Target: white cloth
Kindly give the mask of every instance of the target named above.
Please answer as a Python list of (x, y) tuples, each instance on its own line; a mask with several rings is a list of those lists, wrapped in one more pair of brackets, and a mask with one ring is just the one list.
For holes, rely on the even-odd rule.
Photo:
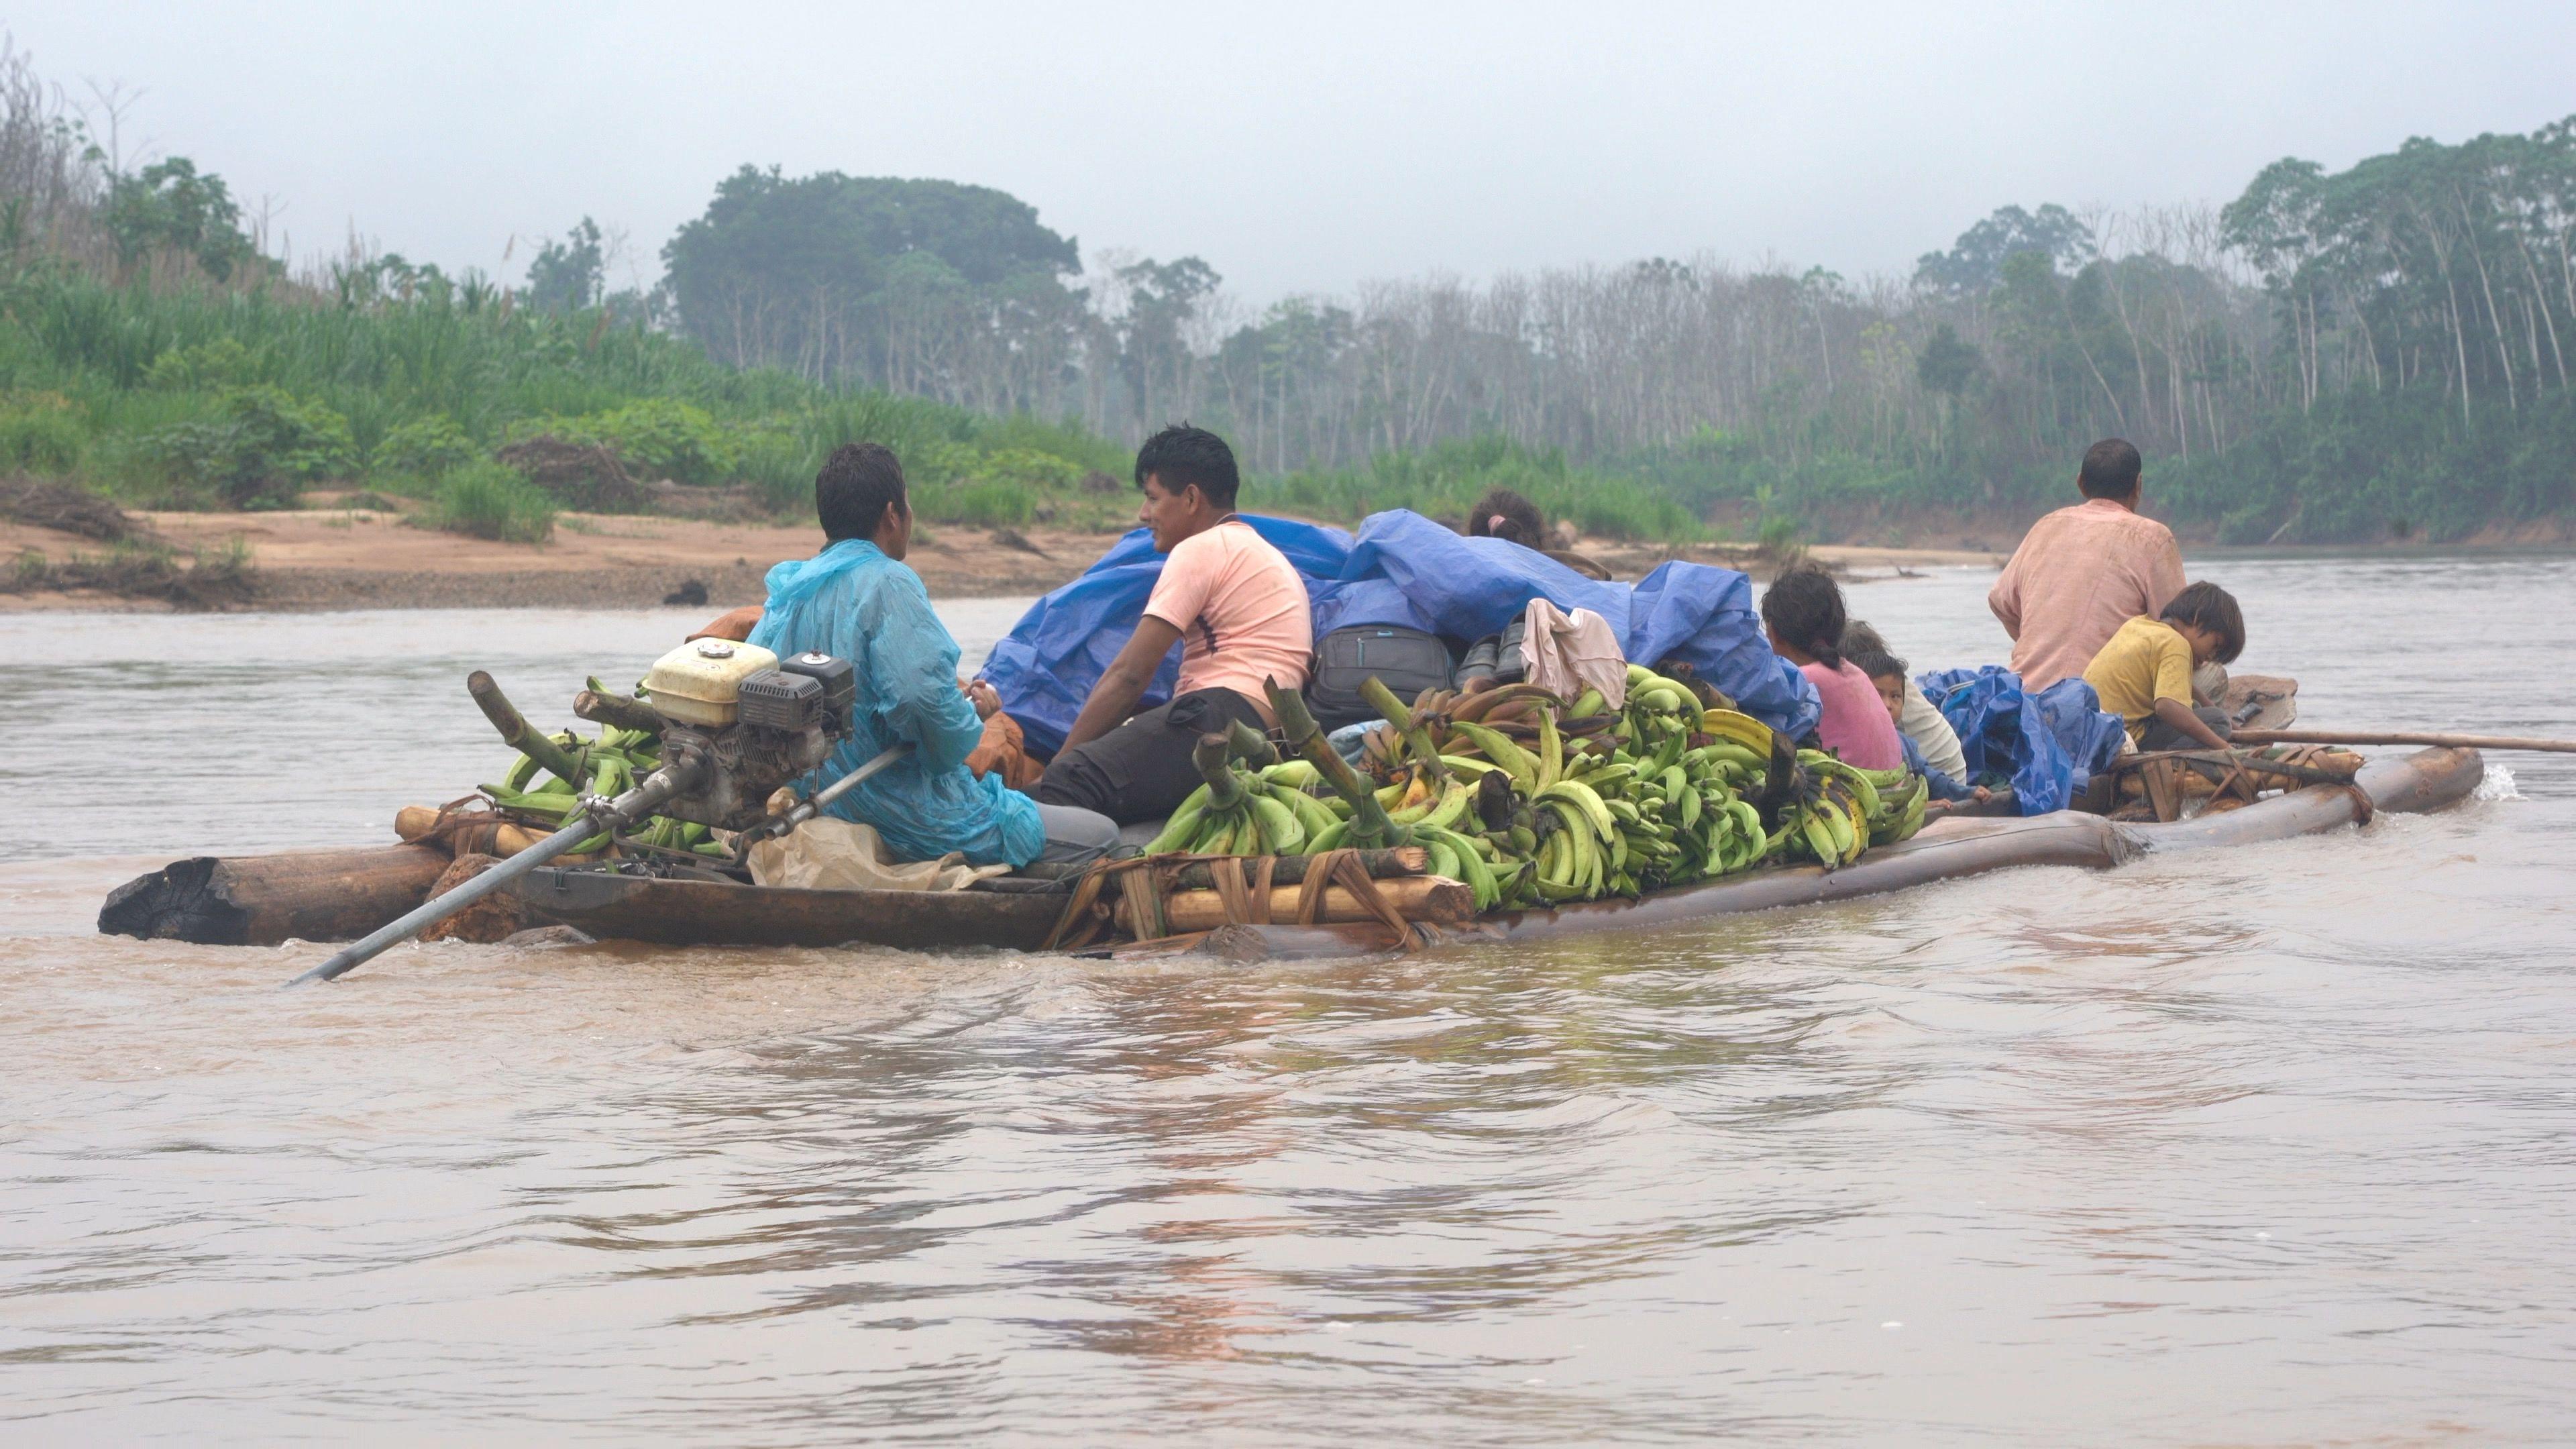
[(1525, 611), (1522, 650), (1525, 679), (1570, 702), (1588, 685), (1599, 688), (1611, 710), (1624, 708), (1628, 665), (1617, 637), (1607, 620), (1594, 611), (1578, 608), (1569, 616), (1544, 597), (1530, 599)]
[(1920, 687), (1910, 680), (1906, 680), (1898, 727), (1915, 744), (1925, 763), (1958, 781), (1965, 782), (1967, 774), (1962, 746), (1954, 730), (1940, 710), (1929, 701)]
[(872, 825), (821, 815), (784, 836), (763, 840), (752, 847), (746, 860), (757, 885), (830, 890), (948, 891), (962, 889), (978, 879), (1009, 873), (1008, 865), (967, 865), (961, 852), (951, 852), (932, 861), (890, 862), (882, 839)]

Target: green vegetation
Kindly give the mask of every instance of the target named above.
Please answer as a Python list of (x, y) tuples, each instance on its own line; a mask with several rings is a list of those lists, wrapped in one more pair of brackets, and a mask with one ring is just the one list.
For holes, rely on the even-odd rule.
[[(0, 467), (73, 478), (137, 507), (290, 507), (299, 493), (324, 484), (361, 484), (386, 492), (434, 498), (451, 472), (488, 462), (498, 448), (541, 435), (612, 450), (632, 477), (710, 489), (744, 483), (755, 503), (791, 518), (810, 509), (811, 478), (830, 449), (848, 441), (883, 441), (902, 455), (929, 517), (960, 522), (1119, 521), (1133, 502), (1082, 491), (1086, 475), (1107, 472), (1123, 487), (1131, 453), (1072, 426), (981, 415), (951, 405), (812, 384), (774, 370), (722, 367), (688, 341), (633, 324), (604, 325), (601, 312), (560, 315), (516, 307), (497, 289), (412, 273), (405, 288), (343, 284), (326, 291), (271, 277), (241, 288), (119, 280), (42, 256), (0, 271)], [(1029, 490), (1017, 503), (997, 496), (1004, 489)]]
[(444, 530), (492, 540), (538, 544), (552, 538), (557, 514), (553, 499), (513, 469), (497, 463), (477, 461), (452, 468), (441, 477), (432, 509), (419, 517), (422, 522)]
[(2079, 216), (2059, 207), (2001, 207), (1899, 280), (1667, 259), (1491, 279), (1385, 282), (1354, 298), (1288, 297), (1240, 326), (1203, 260), (1085, 257), (1024, 201), (971, 184), (740, 169), (659, 252), (666, 272), (650, 290), (608, 290), (622, 238), (589, 218), (538, 248), (520, 287), (361, 252), (300, 275), (260, 253), (224, 180), (174, 156), (125, 172), (108, 163), (20, 52), (0, 50), (0, 469), (70, 479), (134, 505), (276, 508), (326, 483), (410, 496), (471, 527), (540, 531), (489, 466), (518, 467), (553, 506), (805, 515), (814, 470), (843, 441), (883, 441), (903, 458), (925, 520), (973, 527), (1123, 526), (1133, 443), (1181, 417), (1227, 434), (1251, 477), (1248, 504), (1343, 522), (1398, 505), (1454, 521), (1485, 487), (1511, 486), (1595, 537), (1684, 540), (1723, 525), (1769, 539), (1885, 535), (1914, 521), (2021, 518), (2064, 500), (2083, 447), (2119, 434), (2148, 454), (2150, 498), (2176, 521), (2233, 542), (2440, 539), (2576, 515), (2576, 117), (2525, 135), (2408, 143), (2337, 173), (2295, 158), (2272, 164), (2226, 207)]

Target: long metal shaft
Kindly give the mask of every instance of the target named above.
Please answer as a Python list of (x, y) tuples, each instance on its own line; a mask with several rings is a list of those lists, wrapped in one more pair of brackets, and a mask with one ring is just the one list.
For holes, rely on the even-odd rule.
[(800, 824), (808, 820), (862, 782), (910, 755), (915, 747), (909, 742), (898, 742), (792, 809), (786, 818), (793, 824)]
[(2500, 751), (2576, 753), (2576, 740), (2478, 735), (2441, 732), (2370, 730), (2236, 730), (2231, 740), (2245, 744), (2295, 744), (2418, 745)]
[(333, 979), (532, 872), (613, 824), (622, 826), (651, 813), (652, 809), (682, 791), (694, 771), (666, 767), (595, 812), (585, 807), (556, 832), (334, 954), (324, 962), (290, 981), (289, 986)]
[(762, 840), (784, 834), (816, 816), (825, 808), (861, 783), (913, 753), (914, 747), (911, 742), (898, 742), (783, 814), (775, 816), (743, 831), (738, 838), (733, 858), (738, 863), (745, 861), (752, 846)]

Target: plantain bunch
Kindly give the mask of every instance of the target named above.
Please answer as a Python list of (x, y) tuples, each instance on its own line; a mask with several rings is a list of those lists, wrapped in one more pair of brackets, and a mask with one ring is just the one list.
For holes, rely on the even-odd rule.
[[(517, 754), (501, 783), (478, 787), (498, 809), (532, 826), (558, 831), (577, 809), (581, 793), (615, 797), (660, 767), (659, 737), (647, 731), (603, 726), (598, 736), (586, 739), (568, 730), (549, 737), (571, 756), (581, 784), (548, 773), (540, 782), (540, 763), (524, 752)], [(657, 814), (620, 839), (625, 843), (728, 859), (732, 852), (704, 825)], [(612, 843), (605, 831), (575, 847), (575, 853), (598, 851)]]
[(1327, 802), (1310, 791), (1321, 779), (1316, 767), (1306, 760), (1290, 760), (1257, 769), (1230, 766), (1223, 779), (1200, 785), (1170, 816), (1162, 832), (1145, 848), (1148, 855), (1170, 851), (1249, 856), (1310, 854), (1334, 847), (1348, 823), (1348, 806), (1337, 800)]
[(1705, 696), (1690, 683), (1631, 665), (1624, 704), (1614, 712), (1595, 688), (1565, 703), (1532, 685), (1517, 685), (1473, 697), (1429, 693), (1366, 741), (1366, 758), (1392, 809), (1433, 799), (1432, 770), (1480, 786), (1472, 819), (1506, 904), (1537, 904), (1622, 896), (1721, 876), (1786, 859), (1810, 858), (1838, 869), (1871, 845), (1905, 839), (1920, 827), (1927, 796), (1923, 779), (1909, 771), (1862, 772), (1818, 751), (1795, 752), (1764, 723)]
[[(1432, 872), (1468, 882), (1481, 908), (1531, 906), (1640, 894), (1792, 859), (1812, 859), (1832, 869), (1856, 861), (1870, 844), (1905, 839), (1921, 826), (1927, 794), (1922, 778), (1908, 771), (1861, 771), (1821, 752), (1795, 750), (1764, 723), (1704, 696), (1692, 684), (1631, 665), (1623, 705), (1613, 710), (1596, 688), (1568, 701), (1523, 683), (1473, 695), (1430, 690), (1406, 706), (1380, 691), (1370, 696), (1389, 719), (1362, 743), (1363, 781), (1392, 826), (1428, 853)], [(1311, 764), (1298, 761), (1261, 770), (1234, 769), (1230, 788), (1204, 787), (1178, 810), (1151, 849), (1244, 854), (1314, 853), (1346, 842), (1352, 806), (1332, 794)]]

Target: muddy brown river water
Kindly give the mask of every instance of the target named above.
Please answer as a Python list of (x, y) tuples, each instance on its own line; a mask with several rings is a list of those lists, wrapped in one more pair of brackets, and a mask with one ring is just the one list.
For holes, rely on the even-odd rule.
[[(386, 838), (394, 807), (459, 794), (505, 758), (460, 687), (482, 665), (529, 705), (638, 669), (695, 618), (683, 614), (383, 613), (268, 617), (43, 616), (0, 619), (17, 673), (0, 786), (0, 1439), (10, 1443), (205, 1442), (1425, 1442), (2551, 1443), (2576, 1429), (2576, 758), (2499, 757), (2479, 798), (2447, 814), (2094, 874), (2024, 870), (1851, 904), (1547, 947), (1319, 965), (1108, 964), (1034, 955), (443, 946), (399, 949), (330, 989), (274, 990), (325, 948), (213, 949), (96, 938), (89, 923), (107, 887), (174, 854)], [(2242, 667), (2299, 676), (2306, 722), (2576, 734), (2576, 559), (2196, 559), (2244, 598), (2255, 639)], [(1999, 656), (1978, 570), (1856, 585), (1853, 603), (1922, 668)], [(961, 601), (944, 609), (975, 657), (1017, 605)]]

